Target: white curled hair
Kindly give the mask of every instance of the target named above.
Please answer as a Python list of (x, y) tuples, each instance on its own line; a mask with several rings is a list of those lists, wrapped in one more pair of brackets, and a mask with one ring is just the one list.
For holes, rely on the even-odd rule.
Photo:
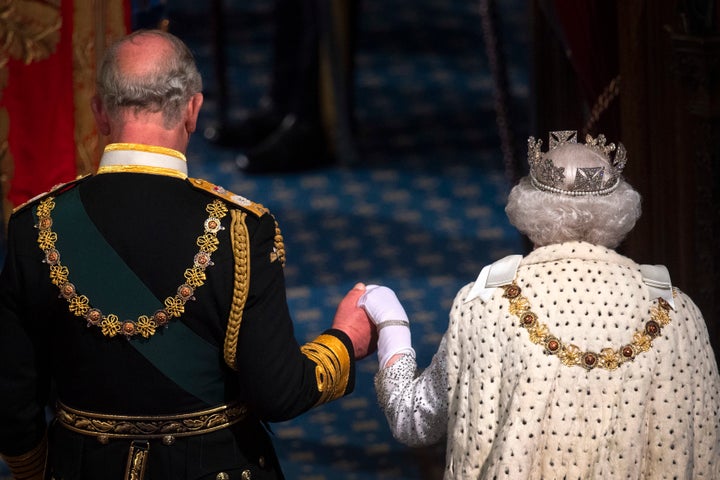
[(529, 177), (524, 177), (510, 192), (505, 210), (510, 222), (522, 233), (526, 235), (536, 247), (571, 241), (583, 241), (611, 248), (617, 247), (631, 230), (641, 215), (641, 196), (623, 179), (612, 193), (605, 195), (572, 196), (538, 190), (531, 183)]
[[(182, 117), (182, 110), (193, 95), (202, 91), (202, 79), (190, 50), (180, 39), (169, 33), (158, 30), (137, 30), (109, 47), (98, 69), (97, 78), (97, 92), (110, 115), (117, 116), (122, 109), (129, 108), (137, 112), (162, 112), (165, 126), (170, 128), (178, 123)], [(126, 42), (133, 42), (135, 38), (143, 35), (154, 35), (166, 39), (170, 46), (170, 53), (143, 76), (133, 76), (125, 75), (118, 66), (117, 55), (119, 47)]]

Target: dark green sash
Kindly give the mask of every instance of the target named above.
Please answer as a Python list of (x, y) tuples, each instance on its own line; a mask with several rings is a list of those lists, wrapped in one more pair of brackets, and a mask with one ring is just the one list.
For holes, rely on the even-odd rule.
[[(98, 308), (105, 314), (115, 313), (121, 321), (130, 319), (135, 320), (141, 315), (151, 316), (155, 311), (163, 307), (163, 301), (155, 297), (152, 293), (109, 245), (88, 216), (79, 197), (79, 189), (75, 188), (55, 199), (56, 207), (52, 213), (53, 229), (58, 235), (56, 246), (61, 255), (61, 263), (69, 268), (71, 282), (76, 286), (78, 292), (88, 297), (93, 307)], [(171, 321), (165, 329), (159, 329), (150, 339), (135, 336), (129, 343), (166, 376), (186, 391), (210, 405), (216, 405), (224, 402), (224, 381), (221, 369), (221, 352), (186, 326), (179, 318)], [(111, 341), (127, 341), (120, 334)]]

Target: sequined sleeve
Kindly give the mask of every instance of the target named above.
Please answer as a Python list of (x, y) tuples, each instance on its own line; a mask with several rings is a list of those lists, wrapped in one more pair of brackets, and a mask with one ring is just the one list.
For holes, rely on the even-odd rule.
[(409, 355), (404, 355), (390, 367), (380, 370), (375, 377), (375, 385), (378, 401), (385, 414), (394, 437), (402, 443), (411, 446), (433, 445), (443, 438), (447, 429), (448, 413), (446, 359), (447, 353), (444, 337), (428, 368), (419, 373), (415, 360)]

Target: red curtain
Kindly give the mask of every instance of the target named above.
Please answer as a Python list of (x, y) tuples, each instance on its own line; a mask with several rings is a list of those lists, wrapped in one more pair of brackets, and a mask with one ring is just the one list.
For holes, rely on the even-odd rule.
[(55, 184), (72, 180), (76, 174), (75, 165), (72, 44), (73, 22), (64, 20), (73, 17), (73, 5), (71, 1), (63, 1), (61, 7), (63, 21), (56, 53), (45, 59), (25, 65), (22, 60), (11, 59), (8, 64), (8, 83), (3, 93), (3, 103), (9, 114), (8, 146), (10, 154), (14, 160), (14, 171), (7, 197), (13, 205), (17, 206), (37, 194), (48, 190)]
[[(54, 51), (46, 58), (25, 63), (23, 59), (11, 58), (7, 65), (8, 79), (0, 100), (0, 108), (6, 108), (9, 119), (7, 145), (12, 166), (9, 176), (9, 187), (4, 193), (7, 207), (15, 207), (58, 184), (74, 180), (79, 174), (90, 173), (99, 154), (100, 140), (94, 130), (90, 113), (89, 99), (94, 91), (95, 54), (104, 50), (105, 44), (95, 45), (95, 39), (102, 38), (106, 43), (130, 30), (131, 13), (129, 0), (61, 0), (60, 7), (62, 22), (59, 41)], [(105, 23), (98, 24), (96, 12), (105, 12)]]

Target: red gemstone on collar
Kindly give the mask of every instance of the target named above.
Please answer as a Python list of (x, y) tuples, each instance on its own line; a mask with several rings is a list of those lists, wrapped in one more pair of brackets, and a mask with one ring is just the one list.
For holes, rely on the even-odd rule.
[(56, 265), (60, 259), (60, 255), (58, 251), (54, 249), (50, 250), (46, 253), (46, 262), (50, 264), (51, 265)]
[(132, 321), (127, 321), (123, 323), (122, 329), (124, 334), (127, 335), (134, 335), (135, 333), (135, 325)]
[(515, 298), (520, 295), (521, 291), (521, 290), (518, 286), (514, 285), (510, 285), (510, 286), (506, 288), (505, 295), (505, 297), (510, 299)]
[(102, 314), (100, 310), (96, 309), (93, 309), (89, 310), (85, 317), (89, 324), (93, 325), (97, 325), (102, 319)]
[(65, 298), (71, 298), (75, 296), (76, 294), (76, 290), (75, 286), (71, 283), (67, 282), (61, 286), (61, 295)]
[(153, 315), (153, 319), (158, 326), (163, 326), (167, 324), (169, 320), (169, 315), (163, 310), (159, 310)]
[(594, 353), (590, 352), (586, 352), (583, 356), (583, 364), (586, 368), (590, 369), (595, 367), (597, 363), (597, 357)]
[(648, 335), (652, 337), (657, 337), (660, 333), (661, 329), (660, 325), (656, 322), (652, 320), (651, 320), (646, 323), (645, 330)]

